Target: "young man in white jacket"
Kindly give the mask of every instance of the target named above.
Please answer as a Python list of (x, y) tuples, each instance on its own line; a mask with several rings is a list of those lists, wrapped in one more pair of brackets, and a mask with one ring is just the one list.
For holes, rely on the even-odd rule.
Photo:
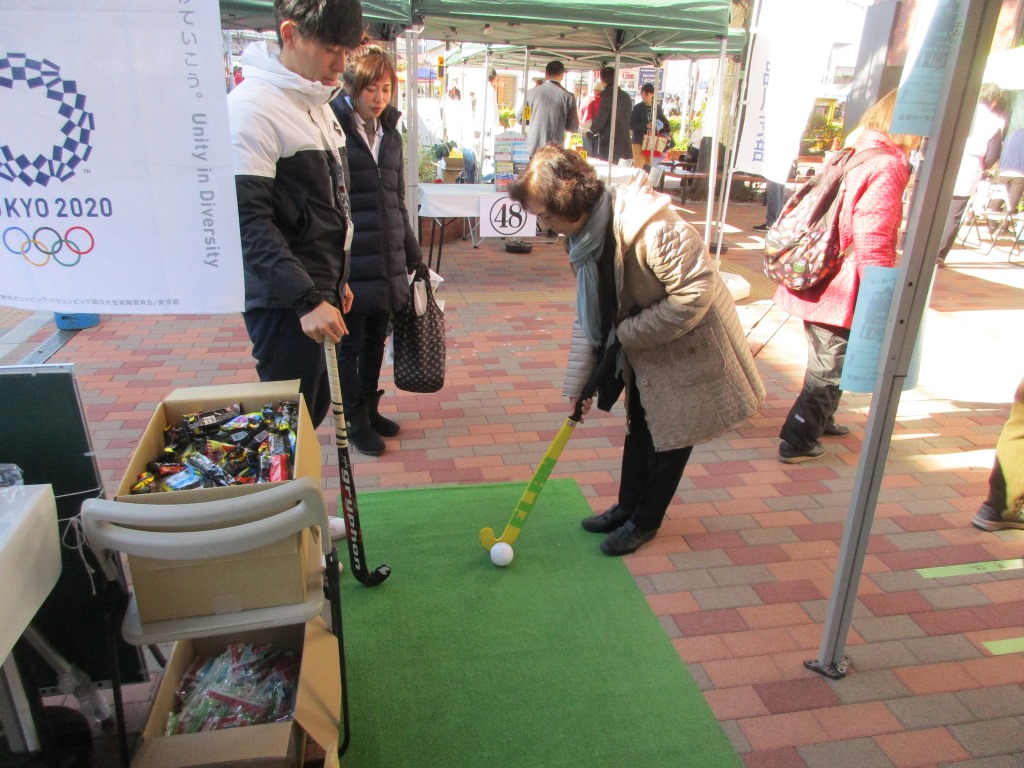
[(340, 76), (346, 67), (346, 54), (363, 40), (360, 0), (274, 0), (279, 42), (251, 43), (242, 56), (243, 80), (228, 96), (233, 162), (239, 211), (245, 285), (244, 317), (261, 381), (298, 379), (315, 427), (325, 419), (331, 405), (323, 343), (326, 338), (336, 342), (347, 332), (342, 314), (352, 303), (348, 287), (346, 250), (351, 237), (344, 135), (328, 104), (341, 88)]

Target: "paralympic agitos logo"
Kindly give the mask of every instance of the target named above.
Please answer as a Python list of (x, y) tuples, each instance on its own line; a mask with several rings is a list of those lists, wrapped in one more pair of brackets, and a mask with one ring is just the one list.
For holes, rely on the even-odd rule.
[(60, 75), (60, 67), (51, 61), (31, 59), (22, 53), (8, 53), (0, 61), (0, 87), (11, 89), (45, 89), (45, 98), (54, 101), (55, 117), (64, 141), (46, 148), (13, 147), (7, 143), (8, 137), (0, 136), (0, 179), (21, 182), (30, 187), (36, 184), (46, 187), (52, 179), (63, 182), (73, 177), (81, 164), (87, 161), (91, 152), (90, 138), (94, 128), (94, 116), (85, 109), (85, 96), (77, 92), (77, 83), (72, 80), (64, 80)]

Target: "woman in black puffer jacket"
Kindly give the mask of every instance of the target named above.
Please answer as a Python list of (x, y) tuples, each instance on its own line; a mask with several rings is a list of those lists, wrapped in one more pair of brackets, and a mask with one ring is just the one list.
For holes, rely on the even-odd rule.
[(397, 88), (397, 71), (387, 54), (380, 47), (370, 46), (352, 60), (344, 76), (345, 90), (331, 104), (346, 135), (354, 236), (350, 254), (349, 284), (355, 297), (351, 309), (344, 317), (349, 332), (336, 347), (349, 440), (361, 453), (377, 456), (386, 449), (382, 436), (395, 436), (399, 431), (399, 424), (381, 416), (378, 409), (383, 390), (378, 387), (390, 314), (409, 303), (409, 275), (422, 260), (422, 253), (413, 231), (406, 206), (402, 139), (395, 126), (401, 114), (390, 103)]

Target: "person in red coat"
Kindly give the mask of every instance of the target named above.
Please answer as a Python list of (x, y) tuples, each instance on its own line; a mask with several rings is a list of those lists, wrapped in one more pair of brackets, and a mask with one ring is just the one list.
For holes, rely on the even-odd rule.
[(898, 234), (903, 212), (902, 196), (909, 180), (908, 155), (921, 142), (919, 137), (887, 134), (897, 97), (894, 89), (867, 111), (858, 125), (858, 135), (853, 145), (855, 152), (877, 147), (883, 150), (850, 170), (846, 178), (840, 213), (840, 243), (846, 254), (838, 271), (830, 278), (806, 290), (792, 291), (780, 285), (774, 296), (775, 305), (802, 319), (808, 344), (808, 361), (803, 386), (780, 431), (779, 459), (786, 463), (796, 463), (818, 458), (825, 452), (820, 436), (839, 437), (848, 434), (849, 428), (835, 423), (834, 418), (842, 393), (840, 382), (858, 292), (864, 268), (870, 265), (889, 267), (895, 266)]

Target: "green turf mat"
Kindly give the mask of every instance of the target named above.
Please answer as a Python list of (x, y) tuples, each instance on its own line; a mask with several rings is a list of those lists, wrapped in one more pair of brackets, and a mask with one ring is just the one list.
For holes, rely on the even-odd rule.
[(574, 480), (548, 481), (515, 547), (515, 560), (506, 568), (495, 567), (477, 540), (481, 527), (493, 526), (499, 535), (525, 486), (519, 483), (365, 492), (358, 497), (370, 570), (384, 561), (394, 569), (388, 581), (372, 589), (359, 585), (345, 568), (343, 605), (353, 737), (343, 764), (361, 768), (558, 768), (562, 766), (741, 767), (738, 757), (622, 561), (599, 553), (600, 536), (584, 532), (578, 522), (591, 511)]

